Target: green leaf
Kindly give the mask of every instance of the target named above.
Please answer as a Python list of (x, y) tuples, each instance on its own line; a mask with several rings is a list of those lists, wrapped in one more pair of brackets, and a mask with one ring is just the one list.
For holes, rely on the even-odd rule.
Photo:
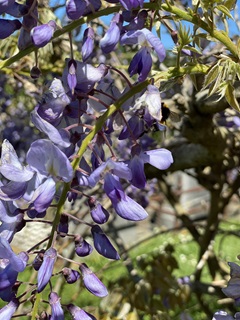
[(230, 84), (228, 84), (226, 88), (225, 95), (225, 97), (230, 106), (239, 112), (240, 112), (240, 107), (237, 100), (235, 95), (235, 91), (234, 87)]
[(190, 46), (187, 45), (182, 48), (188, 50), (189, 50), (198, 54), (202, 55), (202, 52), (197, 49), (197, 48)]
[(205, 88), (214, 82), (218, 76), (220, 71), (220, 68), (218, 64), (217, 64), (213, 66), (210, 70), (205, 77), (204, 83), (203, 85), (203, 89)]
[(229, 10), (226, 6), (222, 5), (217, 5), (216, 8), (228, 17), (233, 20), (233, 18)]

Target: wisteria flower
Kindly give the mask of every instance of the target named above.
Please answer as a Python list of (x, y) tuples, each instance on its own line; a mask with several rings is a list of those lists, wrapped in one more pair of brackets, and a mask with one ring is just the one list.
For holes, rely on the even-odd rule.
[(136, 221), (144, 220), (148, 215), (146, 211), (136, 202), (128, 196), (126, 195), (120, 182), (118, 177), (109, 173), (108, 172), (105, 176), (104, 183), (104, 189), (107, 195), (110, 199), (115, 210), (118, 215), (127, 220)]
[(142, 96), (137, 99), (135, 104), (134, 107), (136, 109), (146, 106), (149, 113), (152, 117), (158, 121), (161, 121), (162, 117), (162, 107), (161, 98), (159, 90), (156, 86), (152, 85), (148, 85), (146, 90)]
[(61, 306), (60, 302), (60, 298), (57, 293), (53, 292), (51, 292), (49, 296), (49, 301), (51, 308), (51, 320), (64, 320), (64, 312)]
[(94, 47), (94, 31), (91, 27), (87, 27), (89, 28), (85, 29), (83, 36), (82, 49), (81, 48), (82, 55), (82, 59), (84, 63), (91, 55), (93, 51)]
[(105, 257), (109, 259), (119, 260), (121, 258), (120, 257), (116, 250), (111, 243), (108, 238), (102, 230), (98, 225), (96, 225), (92, 227), (91, 230), (93, 236), (94, 246), (98, 253)]
[(137, 73), (139, 74), (139, 81), (144, 81), (150, 71), (152, 63), (152, 59), (150, 53), (150, 49), (154, 49), (161, 63), (166, 57), (166, 52), (164, 47), (162, 43), (158, 37), (153, 34), (150, 30), (144, 28), (140, 30), (129, 31), (122, 36), (120, 42), (123, 46), (125, 44), (132, 45), (137, 44), (141, 46), (140, 50), (133, 58), (130, 64), (129, 71), (131, 76)]
[(104, 297), (108, 295), (108, 292), (105, 286), (104, 285), (92, 271), (88, 268), (86, 264), (84, 264), (84, 263), (80, 265), (80, 270), (82, 274), (84, 284), (87, 290), (93, 294), (99, 297)]
[(105, 54), (109, 53), (114, 50), (114, 49), (119, 41), (120, 37), (121, 30), (123, 21), (122, 15), (118, 13), (116, 14), (115, 14), (110, 23), (109, 29), (107, 31), (104, 36), (100, 41), (100, 47)]
[(52, 20), (45, 24), (35, 27), (31, 30), (31, 34), (32, 40), (35, 46), (39, 47), (43, 47), (50, 42), (51, 38), (52, 38), (55, 31), (57, 27), (56, 22)]
[(15, 298), (13, 298), (9, 303), (2, 308), (0, 310), (0, 318), (6, 320), (11, 320), (13, 315), (17, 309), (19, 305), (19, 301)]
[[(82, 62), (75, 60), (76, 64), (76, 73), (77, 83), (75, 89), (85, 93), (91, 91), (95, 84), (101, 80), (106, 74), (108, 70), (107, 66), (103, 64), (101, 64), (97, 67), (93, 67), (92, 65)], [(63, 73), (62, 79), (65, 87), (70, 89), (68, 84), (68, 80), (67, 80), (69, 72), (68, 69), (68, 64), (70, 60), (71, 59), (66, 59), (66, 63), (67, 65), (64, 70)]]
[(57, 251), (53, 248), (49, 248), (44, 254), (43, 258), (43, 262), (40, 267), (38, 273), (38, 292), (41, 292), (45, 288), (49, 281), (52, 275), (53, 270), (55, 262), (57, 258)]
[(80, 308), (79, 307), (72, 304), (69, 304), (67, 307), (67, 308), (71, 314), (74, 320), (96, 320), (96, 318), (92, 315)]
[(76, 282), (80, 277), (80, 273), (78, 271), (68, 268), (67, 269), (66, 267), (62, 269), (62, 273), (65, 279), (68, 284), (72, 284)]
[(12, 20), (6, 19), (0, 19), (0, 39), (4, 39), (8, 37), (17, 30), (19, 30), (20, 29), (22, 25), (20, 21), (16, 19)]

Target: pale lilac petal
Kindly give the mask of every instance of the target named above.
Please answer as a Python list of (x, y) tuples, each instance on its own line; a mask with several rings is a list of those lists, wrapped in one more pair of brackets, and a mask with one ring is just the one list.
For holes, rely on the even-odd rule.
[(11, 320), (13, 315), (17, 309), (19, 305), (19, 301), (15, 298), (13, 298), (9, 303), (2, 308), (0, 310), (0, 318), (4, 320)]
[(30, 148), (27, 154), (27, 161), (29, 165), (41, 174), (46, 176), (51, 175), (60, 179), (66, 182), (68, 182), (72, 179), (73, 175), (73, 170), (69, 160), (63, 152), (50, 141), (43, 139), (39, 139), (32, 143)]
[(48, 43), (49, 43), (56, 29), (56, 23), (52, 20), (47, 23), (48, 24), (43, 24), (39, 26), (34, 27), (31, 31), (31, 34), (32, 40), (35, 46), (39, 47), (43, 47)]
[(9, 141), (5, 139), (3, 142), (2, 147), (1, 161), (0, 168), (0, 173), (5, 177), (10, 180), (18, 182), (21, 182), (28, 181), (33, 177), (34, 173), (35, 172), (30, 169), (31, 168), (25, 167), (21, 164), (15, 151), (13, 147)]
[(44, 253), (43, 262), (38, 272), (38, 292), (41, 292), (45, 288), (49, 281), (52, 275), (53, 270), (55, 262), (57, 258), (57, 252), (54, 248), (50, 248)]
[(46, 210), (48, 208), (52, 201), (54, 197), (56, 190), (56, 184), (52, 178), (48, 178), (45, 182), (38, 187), (34, 192), (33, 197), (31, 201), (34, 205), (35, 210), (38, 212), (42, 212)]
[(80, 265), (80, 270), (82, 274), (84, 284), (87, 290), (93, 294), (99, 297), (104, 297), (108, 295), (108, 293), (107, 289), (104, 285), (92, 271), (88, 268), (86, 264), (84, 264), (84, 263)]
[(56, 144), (64, 148), (68, 148), (71, 144), (69, 140), (69, 134), (64, 130), (59, 130), (57, 129), (51, 124), (42, 118), (40, 116), (37, 111), (39, 107), (36, 107), (31, 113), (31, 120), (33, 123), (40, 131), (45, 133), (49, 138), (52, 141)]
[(162, 148), (160, 149), (152, 150), (143, 152), (140, 156), (146, 164), (147, 163), (148, 163), (157, 168), (161, 170), (165, 170), (168, 169), (173, 162), (173, 158), (171, 153), (169, 150)]
[(86, 312), (82, 309), (77, 306), (73, 305), (74, 304), (69, 304), (67, 307), (67, 308), (71, 314), (74, 320), (96, 320), (96, 318), (90, 314)]
[(60, 298), (57, 293), (53, 292), (51, 292), (49, 296), (49, 301), (51, 308), (51, 320), (64, 320), (64, 312), (61, 306), (60, 302)]

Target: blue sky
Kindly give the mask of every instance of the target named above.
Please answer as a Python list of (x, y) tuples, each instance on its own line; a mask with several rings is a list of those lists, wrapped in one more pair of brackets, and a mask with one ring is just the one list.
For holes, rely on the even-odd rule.
[[(164, 28), (162, 28), (161, 35), (162, 42), (163, 42), (167, 50), (168, 49), (169, 50), (173, 48), (174, 44), (170, 36), (168, 31)], [(230, 37), (231, 36), (235, 34), (239, 34), (240, 32), (237, 27), (237, 25), (233, 20), (229, 19), (227, 19), (229, 24)], [(59, 17), (62, 21), (62, 19), (65, 14), (65, 10), (63, 9), (61, 9), (57, 12)], [(51, 4), (56, 4), (65, 3), (65, 0), (51, 0)], [(105, 17), (107, 16), (103, 17), (103, 20), (105, 24), (109, 24), (111, 19), (111, 16)], [(237, 12), (240, 18), (240, 0), (237, 0)], [(189, 23), (185, 23), (188, 28), (192, 29), (192, 25)], [(233, 15), (234, 17), (234, 13), (232, 13)]]

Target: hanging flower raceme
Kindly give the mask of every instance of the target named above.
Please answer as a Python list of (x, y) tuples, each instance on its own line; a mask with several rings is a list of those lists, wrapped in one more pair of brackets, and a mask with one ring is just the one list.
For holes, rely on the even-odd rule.
[(67, 0), (66, 5), (66, 13), (68, 18), (72, 20), (76, 20), (83, 16), (84, 15), (88, 15), (88, 14), (93, 12), (99, 10), (101, 6), (101, 1), (99, 0)]
[(121, 14), (117, 13), (118, 14), (115, 14), (111, 21), (109, 28), (102, 39), (100, 41), (100, 47), (105, 54), (109, 53), (114, 50), (114, 49), (119, 41), (122, 27), (123, 19)]
[(166, 57), (166, 52), (162, 43), (159, 38), (154, 35), (149, 29), (143, 28), (144, 29), (134, 31), (130, 31), (124, 34), (121, 38), (120, 44), (125, 45), (125, 44), (132, 45), (137, 44), (141, 46), (141, 48), (133, 58), (130, 64), (129, 68), (129, 72), (131, 76), (135, 74), (139, 74), (138, 81), (144, 81), (147, 77), (151, 69), (152, 63), (151, 50), (154, 49), (161, 63)]
[(57, 27), (55, 21), (51, 20), (46, 24), (34, 27), (31, 31), (31, 34), (32, 40), (35, 46), (39, 47), (43, 47), (50, 42), (51, 38), (52, 38), (55, 31)]

